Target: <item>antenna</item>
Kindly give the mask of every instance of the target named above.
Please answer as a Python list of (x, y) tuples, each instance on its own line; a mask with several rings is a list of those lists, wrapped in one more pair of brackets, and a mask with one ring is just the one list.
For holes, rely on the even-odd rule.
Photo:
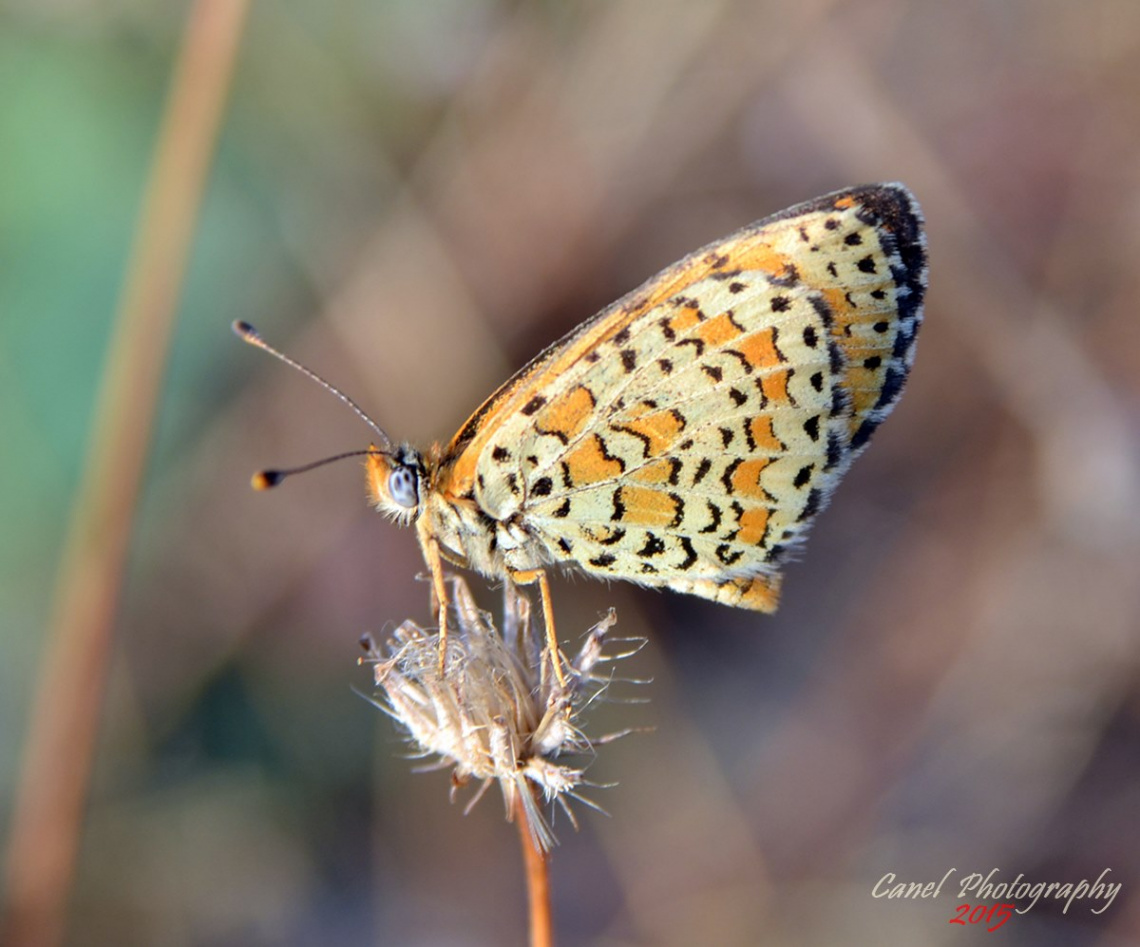
[[(307, 367), (270, 345), (250, 323), (236, 319), (232, 324), (232, 329), (239, 338), (251, 345), (265, 351), (310, 378), (339, 399), (355, 412), (378, 435), (381, 442), (379, 453), (391, 453), (392, 441), (384, 430), (351, 398), (335, 386)], [(258, 489), (266, 489), (275, 485), (287, 475), (316, 467), (345, 457), (378, 452), (372, 449), (339, 455), (299, 468), (282, 471), (265, 471), (254, 476), (254, 486)], [(272, 480), (271, 474), (278, 477)]]
[(324, 458), (298, 467), (281, 469), (269, 469), (257, 472), (251, 477), (251, 483), (254, 489), (261, 491), (270, 489), (277, 486), (286, 478), (293, 475), (306, 472), (346, 458), (384, 453), (374, 448), (351, 451)]

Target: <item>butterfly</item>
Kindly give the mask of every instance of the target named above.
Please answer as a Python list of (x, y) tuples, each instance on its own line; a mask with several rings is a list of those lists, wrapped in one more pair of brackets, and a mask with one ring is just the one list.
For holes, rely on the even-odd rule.
[[(402, 524), (414, 526), (432, 582), (440, 626), (440, 662), (445, 660), (449, 601), (444, 562), (518, 584), (539, 584), (551, 655), (558, 655), (547, 571), (553, 566), (693, 595), (767, 613), (777, 609), (783, 568), (853, 461), (898, 401), (912, 365), (928, 276), (922, 211), (901, 184), (874, 184), (845, 189), (789, 208), (691, 253), (553, 343), (485, 400), (448, 443), (424, 450), (394, 442), (349, 397), (268, 345), (247, 323), (235, 323), (235, 332), (324, 383), (372, 426), (378, 438), (365, 453), (368, 495), (376, 509)], [(265, 471), (255, 477), (255, 486), (271, 486), (305, 466), (291, 471)]]

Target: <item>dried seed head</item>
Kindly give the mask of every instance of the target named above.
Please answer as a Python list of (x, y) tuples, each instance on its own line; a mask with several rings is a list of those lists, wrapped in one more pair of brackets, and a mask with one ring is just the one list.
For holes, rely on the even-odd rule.
[(538, 847), (547, 851), (556, 841), (534, 797), (539, 790), (547, 802), (557, 801), (574, 824), (568, 798), (592, 805), (577, 792), (584, 785), (583, 768), (561, 762), (563, 757), (590, 753), (593, 745), (578, 725), (580, 711), (609, 687), (611, 676), (598, 673), (602, 666), (626, 654), (604, 654), (607, 631), (617, 622), (613, 610), (592, 628), (579, 654), (569, 663), (565, 689), (557, 681), (541, 629), (532, 628), (530, 601), (506, 583), (501, 633), (491, 615), (478, 609), (464, 580), (452, 576), (452, 603), (456, 620), (448, 635), (445, 671), (440, 674), (437, 632), (428, 632), (409, 620), (400, 625), (382, 647), (366, 636), (364, 642), (380, 693), (376, 703), (404, 727), (419, 754), (438, 756), (441, 765), (453, 765), (453, 790), (473, 779), (484, 782), (468, 808), (478, 800), (493, 780), (499, 782), (511, 820), (522, 806)]

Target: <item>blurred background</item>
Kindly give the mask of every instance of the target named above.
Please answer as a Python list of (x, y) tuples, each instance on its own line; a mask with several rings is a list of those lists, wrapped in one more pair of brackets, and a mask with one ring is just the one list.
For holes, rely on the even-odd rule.
[[(266, 495), (249, 491), (249, 473), (367, 445), (368, 429), (314, 385), (233, 339), (228, 324), (239, 317), (351, 393), (399, 440), (446, 440), (490, 391), (543, 346), (684, 253), (785, 206), (855, 182), (899, 179), (915, 191), (928, 218), (932, 271), (925, 326), (908, 392), (822, 517), (774, 618), (629, 586), (559, 580), (553, 589), (562, 639), (572, 641), (613, 604), (621, 633), (650, 639), (621, 672), (653, 682), (614, 693), (651, 702), (598, 705), (588, 732), (654, 727), (600, 749), (589, 773), (609, 817), (583, 810), (578, 833), (559, 817), (552, 878), (561, 945), (1127, 944), (1140, 942), (1140, 11), (1132, 0), (596, 1), (386, 0), (316, 4), (279, 0), (251, 7), (193, 246), (125, 578), (68, 936), (71, 944), (504, 945), (524, 942), (522, 877), (516, 837), (493, 793), (465, 818), (444, 773), (415, 773), (393, 724), (370, 705), (356, 639), (428, 613), (416, 539), (369, 512), (355, 461), (314, 473)], [(92, 409), (188, 3), (5, 1), (0, 9), (0, 805), (6, 839), (61, 553), (91, 434)], [(933, 882), (951, 870), (1074, 884), (1107, 870), (1124, 887), (1112, 905), (1043, 901), (996, 932), (949, 924), (963, 898), (873, 899), (879, 878)]]

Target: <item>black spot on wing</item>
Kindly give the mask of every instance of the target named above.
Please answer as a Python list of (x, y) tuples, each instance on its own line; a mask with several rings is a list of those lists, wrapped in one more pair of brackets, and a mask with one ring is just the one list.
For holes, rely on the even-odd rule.
[(691, 541), (688, 536), (680, 536), (679, 543), (686, 554), (684, 559), (677, 563), (677, 568), (683, 571), (687, 571), (697, 562), (699, 557), (693, 548)]
[(671, 491), (668, 495), (674, 506), (674, 514), (673, 518), (669, 524), (669, 529), (674, 529), (680, 526), (684, 518), (685, 502), (683, 498), (678, 494)]
[(838, 375), (841, 371), (844, 365), (844, 358), (841, 350), (837, 342), (833, 339), (828, 339), (829, 370), (833, 376)]
[(906, 380), (906, 372), (898, 366), (893, 365), (888, 368), (880, 395), (876, 403), (876, 408), (881, 408), (893, 404), (900, 395)]
[(612, 497), (613, 511), (610, 518), (612, 522), (616, 522), (622, 520), (626, 511), (624, 503), (622, 499), (622, 486), (617, 486), (614, 491)]
[(778, 344), (779, 336), (779, 328), (774, 325), (771, 329), (771, 344), (778, 361), (785, 364), (788, 360), (786, 356), (780, 349)]
[(850, 446), (853, 451), (857, 451), (866, 445), (872, 435), (881, 423), (881, 419), (866, 418), (851, 438)]
[(564, 447), (569, 443), (569, 437), (565, 432), (559, 429), (546, 429), (536, 424), (535, 429), (538, 434), (546, 436), (552, 436), (559, 440)]
[(914, 343), (914, 334), (918, 326), (914, 323), (900, 322), (894, 341), (892, 349), (892, 357), (902, 361)]
[(595, 540), (600, 544), (605, 545), (611, 545), (615, 544), (625, 537), (626, 533), (625, 529), (620, 527), (613, 530), (604, 538)]
[(721, 509), (709, 500), (705, 500), (709, 511), (711, 519), (710, 524), (699, 531), (702, 533), (711, 533), (716, 531), (720, 524), (722, 519), (722, 513)]
[(664, 541), (659, 537), (652, 533), (647, 531), (645, 544), (637, 553), (637, 555), (646, 558), (656, 556), (664, 552), (666, 548)]
[(650, 436), (643, 432), (625, 425), (615, 425), (610, 428), (616, 432), (620, 432), (639, 439), (642, 443), (643, 459), (649, 459), (652, 445), (652, 440)]
[(830, 306), (824, 297), (818, 293), (814, 293), (808, 297), (811, 304), (826, 327), (831, 328), (834, 323), (834, 314)]
[(795, 265), (789, 262), (784, 267), (778, 275), (771, 275), (767, 278), (771, 284), (785, 288), (790, 288), (796, 286), (800, 281), (800, 276), (798, 270)]
[(795, 367), (787, 369), (785, 378), (786, 378), (785, 388), (787, 398), (789, 404), (794, 407), (799, 407), (797, 399), (793, 396), (791, 386), (792, 379), (796, 374), (797, 370)]
[(717, 547), (715, 552), (718, 559), (725, 565), (732, 565), (744, 555), (743, 550), (739, 550), (733, 551), (731, 546), (727, 543), (723, 543)]
[(754, 370), (754, 366), (744, 353), (732, 348), (726, 348), (721, 351), (727, 355), (735, 357), (741, 362), (741, 367), (746, 374), (751, 374)]
[(833, 468), (840, 460), (843, 454), (843, 450), (839, 435), (834, 431), (829, 431), (827, 439), (827, 449), (825, 471)]
[(814, 517), (819, 510), (822, 499), (821, 491), (817, 488), (813, 488), (809, 493), (805, 506), (798, 518), (799, 523)]
[(541, 395), (535, 395), (521, 408), (521, 413), (527, 416), (531, 416), (541, 409), (546, 402), (546, 398)]
[(851, 406), (849, 396), (845, 390), (837, 384), (832, 391), (832, 401), (829, 414), (833, 417), (841, 416), (849, 412)]
[(594, 436), (599, 452), (605, 461), (618, 464), (621, 473), (625, 472), (627, 466), (625, 460), (618, 455), (610, 453), (606, 440), (596, 433)]
[(732, 482), (732, 476), (736, 470), (743, 462), (742, 458), (737, 457), (726, 468), (721, 477), (721, 481), (727, 493), (731, 495), (735, 493), (735, 487)]

